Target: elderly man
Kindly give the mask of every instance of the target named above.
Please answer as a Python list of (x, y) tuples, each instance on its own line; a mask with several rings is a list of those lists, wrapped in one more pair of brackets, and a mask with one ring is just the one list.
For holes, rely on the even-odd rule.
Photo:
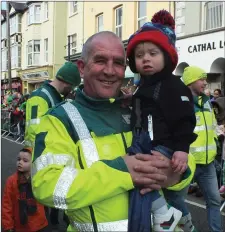
[(127, 231), (128, 205), (128, 191), (139, 185), (143, 190), (143, 194), (154, 189), (158, 189), (162, 186), (175, 184), (179, 178), (175, 177), (168, 181), (167, 177), (171, 171), (168, 164), (158, 152), (153, 152), (153, 155), (139, 154), (135, 156), (128, 156), (126, 150), (131, 145), (132, 135), (130, 128), (130, 107), (122, 107), (124, 98), (120, 90), (125, 72), (125, 51), (121, 40), (112, 32), (104, 31), (91, 36), (84, 45), (81, 58), (77, 63), (84, 85), (78, 88), (75, 101), (60, 104), (43, 117), (36, 136), (32, 174), (33, 191), (36, 198), (42, 203), (49, 206), (67, 210), (70, 221), (69, 231)]

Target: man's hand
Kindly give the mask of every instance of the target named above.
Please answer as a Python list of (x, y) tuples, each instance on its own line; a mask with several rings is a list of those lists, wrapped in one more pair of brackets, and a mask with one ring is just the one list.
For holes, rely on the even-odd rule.
[(161, 188), (161, 184), (166, 181), (167, 177), (159, 168), (167, 168), (169, 164), (158, 157), (156, 158), (150, 155), (146, 154), (138, 154), (134, 156), (127, 156), (123, 157), (131, 176), (133, 181), (134, 185), (139, 187), (146, 188), (153, 190), (157, 190)]
[(188, 153), (180, 151), (175, 151), (177, 152), (174, 152), (172, 159), (172, 167), (175, 173), (183, 174), (186, 170), (187, 169), (188, 157)]

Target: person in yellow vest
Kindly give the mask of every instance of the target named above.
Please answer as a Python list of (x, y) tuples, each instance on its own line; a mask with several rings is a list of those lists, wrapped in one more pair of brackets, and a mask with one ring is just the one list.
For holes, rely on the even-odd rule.
[[(112, 32), (104, 31), (93, 35), (84, 44), (81, 57), (77, 62), (81, 76), (84, 80), (84, 84), (77, 89), (75, 101), (67, 102), (60, 104), (43, 116), (36, 136), (35, 145), (33, 153), (32, 178), (33, 193), (37, 200), (43, 204), (48, 206), (66, 210), (71, 223), (67, 231), (105, 231), (127, 231), (128, 219), (129, 190), (134, 189), (134, 186), (139, 186), (146, 193), (154, 189), (158, 189), (162, 186), (173, 186), (173, 180), (166, 180), (173, 171), (169, 169), (169, 163), (158, 151), (152, 151), (153, 155), (137, 154), (131, 157), (127, 153), (127, 148), (131, 146), (132, 136), (130, 124), (130, 108), (123, 106), (124, 96), (120, 90), (124, 77), (126, 65), (125, 51), (121, 39)], [(180, 188), (190, 183), (193, 173), (178, 184)], [(194, 163), (189, 161), (190, 166)], [(175, 184), (173, 188), (178, 189)]]
[(217, 153), (217, 149), (215, 140), (217, 139), (216, 130), (216, 125), (217, 125), (212, 106), (211, 106), (209, 97), (204, 94), (204, 90), (207, 84), (206, 80), (207, 76), (206, 72), (202, 69), (198, 67), (194, 66), (190, 66), (185, 69), (182, 77), (183, 81), (190, 89), (194, 98), (194, 105), (196, 117), (196, 126), (194, 131), (198, 136), (196, 140), (191, 144), (190, 151), (195, 157), (196, 165), (195, 179), (199, 186), (202, 191), (204, 198), (206, 202), (208, 222), (211, 232), (222, 232), (222, 226), (220, 210), (220, 205), (221, 201), (218, 189), (218, 185), (215, 166), (214, 165), (214, 160)]
[(51, 81), (45, 81), (43, 85), (39, 88), (32, 92), (26, 104), (26, 116), (25, 139), (25, 147), (34, 147), (34, 141), (37, 127), (40, 123), (40, 118), (51, 108), (63, 101), (62, 95), (67, 96), (74, 87), (79, 85), (81, 80), (79, 72), (77, 65), (71, 62), (66, 62), (57, 72), (55, 80)]

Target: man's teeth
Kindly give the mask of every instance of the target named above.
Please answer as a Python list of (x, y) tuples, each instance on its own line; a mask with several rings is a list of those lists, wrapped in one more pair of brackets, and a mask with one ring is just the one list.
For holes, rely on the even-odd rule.
[(115, 82), (109, 81), (101, 81), (104, 83), (109, 84), (113, 84)]

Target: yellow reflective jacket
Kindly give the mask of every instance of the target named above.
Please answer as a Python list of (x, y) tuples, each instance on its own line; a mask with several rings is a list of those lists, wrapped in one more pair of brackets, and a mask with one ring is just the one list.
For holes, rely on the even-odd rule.
[[(129, 108), (121, 108), (121, 100), (117, 99), (115, 101), (91, 99), (84, 94), (81, 87), (77, 92), (75, 101), (60, 104), (43, 116), (36, 136), (35, 145), (33, 153), (32, 176), (32, 187), (34, 195), (38, 201), (45, 205), (66, 210), (70, 220), (70, 225), (67, 231), (127, 231), (128, 207), (128, 191), (134, 188), (132, 180), (125, 163), (121, 156), (126, 154), (127, 147), (131, 146), (132, 136), (130, 129), (130, 112)], [(192, 178), (194, 170), (192, 165), (192, 173), (184, 179), (183, 184), (189, 184)], [(181, 188), (185, 187), (180, 184)], [(190, 158), (191, 161), (195, 160)]]
[(196, 126), (194, 131), (198, 136), (196, 140), (191, 144), (190, 148), (190, 152), (194, 155), (196, 163), (197, 164), (208, 164), (214, 161), (217, 151), (216, 142), (215, 142), (217, 138), (216, 133), (216, 125), (217, 125), (213, 110), (209, 101), (209, 98), (205, 95), (204, 95), (200, 97), (194, 97), (195, 110), (196, 118)]
[(62, 101), (63, 100), (59, 93), (57, 91), (53, 86), (49, 84), (51, 82), (49, 81), (45, 81), (43, 85), (38, 89), (34, 91), (33, 91), (26, 104), (26, 117), (25, 138), (25, 146), (32, 147), (34, 146), (34, 142), (37, 129), (38, 125), (40, 124), (40, 120), (43, 115), (51, 108)]

